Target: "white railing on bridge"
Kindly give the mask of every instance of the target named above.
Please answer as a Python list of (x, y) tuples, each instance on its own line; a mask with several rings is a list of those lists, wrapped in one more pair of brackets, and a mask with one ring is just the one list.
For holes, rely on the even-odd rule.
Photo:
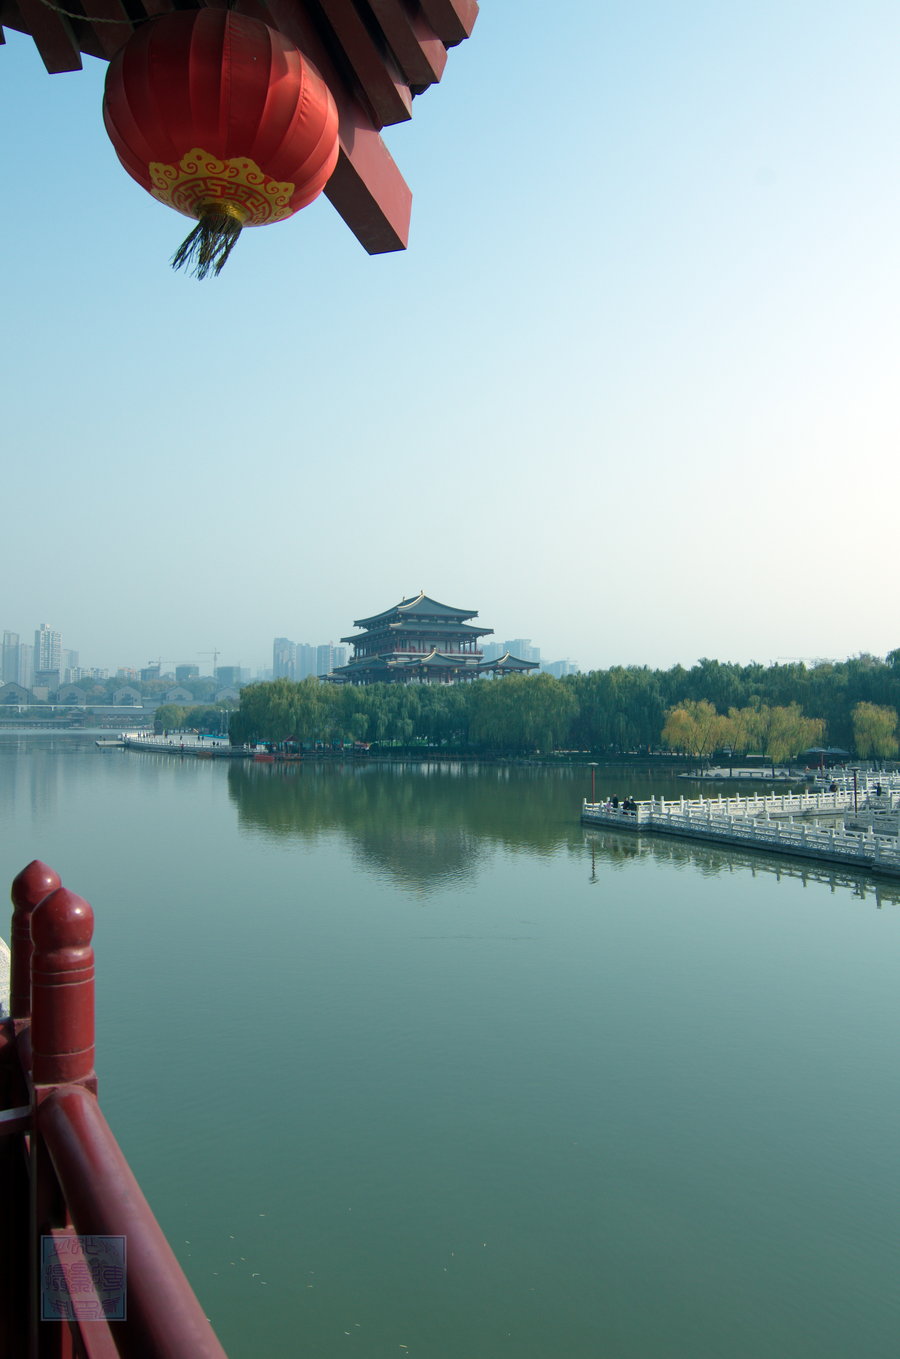
[(811, 813), (838, 814), (853, 806), (853, 791), (809, 792), (727, 798), (674, 799), (654, 798), (634, 803), (631, 808), (613, 807), (611, 802), (592, 804), (584, 801), (582, 820), (590, 824), (648, 830), (720, 841), (806, 857), (856, 864), (900, 876), (900, 843), (896, 835), (877, 835), (872, 827), (860, 832), (794, 821), (794, 815), (809, 817)]

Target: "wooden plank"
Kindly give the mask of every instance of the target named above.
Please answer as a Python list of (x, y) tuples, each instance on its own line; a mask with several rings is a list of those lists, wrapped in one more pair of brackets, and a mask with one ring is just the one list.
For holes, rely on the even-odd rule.
[(478, 0), (419, 0), (419, 5), (424, 16), (447, 46), (454, 46), (471, 35), (478, 12)]
[(440, 80), (447, 60), (447, 48), (418, 10), (412, 9), (397, 0), (368, 0), (368, 5), (409, 85), (417, 92)]
[(44, 5), (40, 0), (18, 0), (18, 5), (23, 21), (34, 41), (46, 69), (51, 74), (82, 69), (81, 53), (69, 19)]
[(356, 79), (364, 102), (372, 112), (372, 121), (376, 128), (405, 121), (411, 117), (412, 95), (389, 54), (380, 52), (352, 0), (318, 0), (321, 10)]

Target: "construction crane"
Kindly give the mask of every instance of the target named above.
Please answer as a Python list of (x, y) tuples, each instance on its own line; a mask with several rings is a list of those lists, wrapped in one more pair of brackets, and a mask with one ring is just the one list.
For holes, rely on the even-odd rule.
[(814, 666), (833, 663), (833, 658), (818, 656), (814, 657), (806, 656), (783, 656), (777, 658), (778, 662), (800, 662)]
[(165, 659), (161, 658), (157, 659), (150, 658), (147, 663), (147, 666), (156, 666), (160, 675), (162, 674), (162, 664), (171, 665), (176, 663), (169, 659)]
[(215, 678), (218, 666), (217, 667), (218, 656), (222, 653), (217, 649), (198, 652), (201, 656), (213, 656), (213, 673), (212, 677)]

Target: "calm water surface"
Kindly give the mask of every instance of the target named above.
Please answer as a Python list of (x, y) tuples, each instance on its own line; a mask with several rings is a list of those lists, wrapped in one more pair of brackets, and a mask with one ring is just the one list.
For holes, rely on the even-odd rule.
[[(278, 1356), (383, 1359), (762, 1359), (894, 1359), (900, 1349), (897, 1035), (900, 1030), (900, 893), (863, 879), (651, 837), (583, 831), (577, 822), (585, 770), (245, 765), (97, 750), (90, 738), (0, 736), (0, 865), (7, 881), (32, 857), (45, 858), (96, 910), (98, 1062), (103, 1108), (231, 1358)], [(646, 795), (645, 779), (600, 776), (597, 791)]]

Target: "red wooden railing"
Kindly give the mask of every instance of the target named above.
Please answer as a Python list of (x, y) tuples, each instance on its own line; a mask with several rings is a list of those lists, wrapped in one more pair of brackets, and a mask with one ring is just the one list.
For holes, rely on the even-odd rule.
[[(222, 1348), (147, 1203), (99, 1107), (94, 1062), (94, 997), (93, 912), (87, 902), (61, 886), (59, 876), (36, 860), (14, 879), (11, 942), (10, 1018), (0, 1025), (0, 1185), (10, 1209), (8, 1224), (0, 1234), (0, 1359), (191, 1359), (226, 1359)], [(102, 1316), (95, 1290), (97, 1320), (83, 1316), (92, 1287), (85, 1266), (79, 1276), (79, 1305), (73, 1318), (42, 1320), (42, 1239), (61, 1243), (60, 1251), (82, 1251), (84, 1238), (124, 1239), (125, 1317), (119, 1320)]]

